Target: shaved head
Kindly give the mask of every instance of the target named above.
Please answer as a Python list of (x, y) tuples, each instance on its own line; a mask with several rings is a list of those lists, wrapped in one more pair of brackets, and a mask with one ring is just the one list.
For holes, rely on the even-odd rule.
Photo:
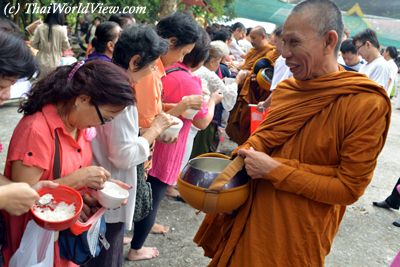
[(266, 31), (265, 30), (262, 26), (255, 26), (251, 31), (249, 37), (250, 35), (250, 40), (252, 45), (256, 50), (261, 49), (266, 45), (268, 44)]
[(261, 26), (257, 26), (255, 27), (250, 31), (253, 32), (253, 33), (258, 35), (265, 36), (266, 38), (267, 34), (265, 28)]
[[(334, 3), (329, 0), (305, 0), (300, 3), (294, 7), (291, 14), (298, 13), (302, 13), (307, 15), (310, 24), (316, 31), (320, 36), (324, 36), (328, 32), (332, 30), (336, 31), (338, 36), (338, 40), (342, 40), (344, 30), (344, 26), (342, 17), (341, 13), (339, 9)], [(341, 42), (338, 42), (335, 48), (335, 53), (337, 54), (340, 48)]]

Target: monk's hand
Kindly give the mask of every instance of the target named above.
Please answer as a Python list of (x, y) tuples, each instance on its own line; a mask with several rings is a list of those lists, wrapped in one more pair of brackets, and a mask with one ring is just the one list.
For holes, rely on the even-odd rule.
[(244, 158), (245, 167), (248, 175), (253, 179), (261, 179), (266, 177), (264, 176), (282, 164), (275, 160), (265, 153), (256, 151), (252, 147), (249, 149), (239, 149), (237, 154)]

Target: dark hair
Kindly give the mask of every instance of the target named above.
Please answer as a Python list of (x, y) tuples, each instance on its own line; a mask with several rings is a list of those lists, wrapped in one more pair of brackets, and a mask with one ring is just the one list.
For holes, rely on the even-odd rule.
[(123, 31), (114, 49), (113, 56), (113, 62), (122, 67), (128, 69), (131, 58), (136, 55), (140, 55), (140, 60), (137, 67), (140, 69), (146, 66), (150, 63), (155, 60), (159, 57), (167, 52), (169, 46), (167, 41), (158, 36), (154, 29), (149, 26), (145, 25), (132, 25)]
[(26, 115), (30, 115), (41, 110), (47, 104), (63, 103), (67, 106), (70, 102), (80, 95), (86, 95), (91, 98), (90, 103), (100, 105), (128, 106), (135, 102), (134, 95), (126, 71), (112, 63), (98, 60), (94, 60), (86, 63), (77, 70), (70, 81), (67, 81), (72, 69), (81, 62), (78, 62), (72, 65), (59, 67), (48, 75), (34, 84), (31, 90), (28, 94), (28, 99), (23, 102), (18, 111), (22, 112)]
[(240, 31), (246, 31), (246, 29), (244, 25), (240, 22), (238, 22), (234, 23), (231, 27), (232, 32), (233, 32), (237, 29), (240, 29)]
[(20, 38), (10, 33), (0, 31), (0, 76), (17, 76), (20, 78), (24, 77), (31, 78), (38, 68), (36, 61), (35, 61), (31, 51), (24, 41)]
[(47, 24), (49, 29), (48, 34), (48, 39), (50, 40), (52, 36), (52, 29), (53, 25), (61, 25), (61, 26), (65, 24), (65, 18), (63, 13), (60, 13), (58, 9), (56, 9), (54, 5), (52, 5), (50, 10), (55, 12), (51, 12), (47, 14), (43, 22)]
[(199, 26), (197, 22), (189, 15), (185, 13), (181, 12), (176, 12), (171, 15), (163, 18), (159, 21), (156, 27), (158, 35), (166, 39), (174, 37), (178, 40), (174, 43), (175, 47), (181, 47), (186, 45), (195, 43), (198, 39), (199, 35)]
[(23, 36), (17, 24), (16, 24), (12, 21), (6, 18), (0, 17), (0, 30), (3, 31), (13, 34), (18, 37), (23, 38)]
[(253, 28), (251, 27), (250, 27), (246, 29), (246, 36), (248, 36), (251, 32)]
[(134, 18), (129, 14), (123, 13), (119, 14), (119, 13), (117, 14), (112, 14), (109, 19), (109, 21), (112, 21), (118, 23), (121, 28), (124, 29), (128, 26), (129, 26), (128, 23), (130, 21), (135, 22)]
[(105, 52), (107, 47), (107, 43), (114, 40), (118, 38), (119, 34), (115, 29), (120, 26), (116, 22), (107, 21), (102, 23), (97, 27), (95, 32), (95, 36), (92, 41), (92, 46), (94, 47), (95, 51), (99, 53), (103, 53)]
[(225, 28), (223, 28), (218, 31), (214, 32), (214, 33), (212, 37), (212, 41), (216, 41), (219, 40), (225, 42), (231, 38), (232, 34), (233, 33), (229, 30)]
[(357, 34), (353, 37), (353, 44), (356, 44), (357, 41), (363, 43), (361, 44), (365, 44), (368, 40), (375, 48), (379, 49), (380, 45), (376, 34), (375, 31), (374, 31), (370, 29), (367, 29)]
[(196, 42), (194, 47), (190, 53), (184, 56), (183, 61), (184, 64), (189, 67), (196, 67), (207, 59), (209, 54), (210, 44), (211, 40), (208, 34), (205, 30), (201, 28), (200, 33), (199, 39)]
[(332, 30), (336, 31), (338, 37), (338, 41), (335, 48), (335, 54), (337, 55), (339, 51), (344, 30), (344, 26), (341, 12), (335, 3), (329, 0), (306, 0), (301, 2), (293, 8), (292, 13), (301, 12), (305, 10), (312, 11), (312, 12), (307, 13), (312, 26), (317, 30), (317, 32), (320, 36), (324, 36), (328, 32)]
[(281, 37), (282, 36), (283, 26), (281, 25), (279, 26), (278, 26), (274, 29), (272, 33), (277, 37)]
[(342, 54), (347, 53), (349, 52), (353, 54), (357, 54), (357, 49), (355, 45), (354, 44), (352, 39), (346, 39), (346, 40), (342, 42), (340, 49), (340, 50)]
[(98, 16), (96, 16), (92, 21), (92, 23), (93, 25), (96, 20), (100, 22), (101, 23), (102, 22), (102, 18)]
[(386, 49), (386, 53), (387, 51), (392, 59), (396, 59), (398, 56), (398, 52), (396, 48), (397, 47), (392, 46), (388, 46)]

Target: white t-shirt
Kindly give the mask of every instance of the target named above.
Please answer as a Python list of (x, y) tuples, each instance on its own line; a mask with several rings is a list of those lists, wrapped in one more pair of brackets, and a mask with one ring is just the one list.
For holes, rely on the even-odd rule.
[(366, 62), (364, 60), (360, 60), (358, 64), (351, 66), (346, 66), (358, 72), (360, 71), (361, 67), (365, 65)]
[(378, 84), (385, 88), (386, 91), (388, 91), (388, 84), (390, 76), (390, 69), (389, 65), (385, 59), (384, 60), (383, 56), (379, 56), (371, 62), (369, 62), (361, 67), (359, 72), (364, 74), (374, 81)]
[(396, 82), (397, 80), (398, 68), (396, 64), (393, 59), (391, 59), (387, 61), (390, 69), (390, 77), (391, 81), (388, 88), (389, 88), (390, 93), (393, 89), (393, 85), (396, 85), (395, 81)]
[(273, 91), (277, 86), (280, 82), (293, 76), (293, 75), (290, 70), (290, 69), (285, 63), (285, 58), (284, 58), (281, 56), (279, 56), (275, 63), (273, 77), (271, 83), (270, 91)]

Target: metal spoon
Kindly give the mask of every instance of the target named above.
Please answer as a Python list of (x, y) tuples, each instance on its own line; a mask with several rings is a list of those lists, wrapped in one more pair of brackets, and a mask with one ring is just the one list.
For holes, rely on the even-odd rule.
[(36, 205), (42, 207), (47, 206), (51, 207), (54, 206), (55, 202), (54, 204), (54, 199), (52, 195), (50, 194), (46, 194), (42, 196), (41, 196), (39, 200), (36, 201)]

